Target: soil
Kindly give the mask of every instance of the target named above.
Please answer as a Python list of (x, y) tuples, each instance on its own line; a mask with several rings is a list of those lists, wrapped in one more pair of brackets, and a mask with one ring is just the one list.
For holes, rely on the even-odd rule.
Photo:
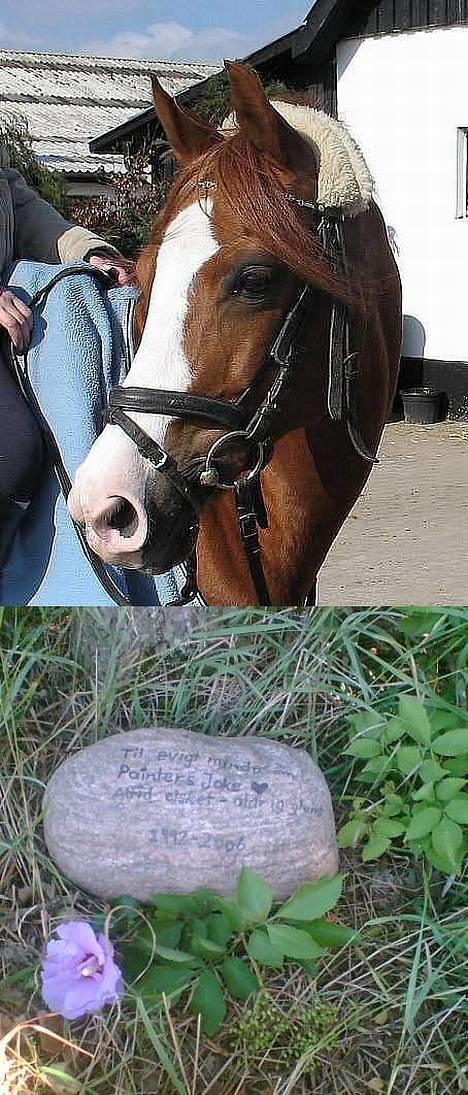
[(363, 492), (337, 538), (320, 573), (318, 604), (323, 605), (341, 605), (468, 604), (468, 423), (447, 421), (429, 426), (415, 426), (400, 422), (388, 424), (379, 453), (381, 463), (375, 467)]

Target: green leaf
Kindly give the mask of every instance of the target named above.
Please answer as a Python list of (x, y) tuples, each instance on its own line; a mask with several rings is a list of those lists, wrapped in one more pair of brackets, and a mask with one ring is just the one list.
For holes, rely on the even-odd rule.
[(206, 920), (200, 918), (200, 917), (196, 917), (188, 921), (187, 929), (191, 935), (203, 938), (208, 938), (208, 929)]
[(282, 949), (286, 957), (297, 959), (314, 959), (322, 954), (322, 949), (307, 932), (301, 929), (285, 924), (267, 923), (267, 930), (270, 941), (275, 948)]
[(227, 944), (232, 934), (232, 929), (226, 917), (223, 913), (213, 912), (207, 917), (206, 924), (209, 938), (214, 942), (223, 946)]
[(442, 815), (441, 811), (438, 807), (428, 806), (412, 816), (410, 823), (406, 832), (405, 841), (418, 840), (431, 833), (440, 820)]
[(371, 759), (365, 764), (360, 773), (360, 779), (364, 778), (365, 782), (373, 782), (377, 783), (387, 775), (393, 764), (393, 758), (385, 755), (381, 755)]
[(348, 755), (359, 758), (367, 759), (376, 757), (380, 755), (382, 751), (380, 743), (377, 740), (368, 738), (361, 738), (353, 741), (344, 751), (344, 755)]
[(134, 986), (134, 992), (146, 999), (160, 996), (163, 992), (170, 997), (177, 991), (181, 991), (192, 983), (197, 974), (195, 970), (179, 966), (166, 966), (162, 964), (152, 966)]
[(402, 797), (395, 794), (391, 793), (386, 796), (386, 800), (383, 809), (384, 814), (389, 817), (391, 817), (400, 814), (404, 806), (404, 801)]
[(368, 830), (369, 824), (368, 820), (365, 815), (359, 814), (346, 823), (339, 831), (338, 836), (338, 845), (342, 848), (354, 847), (361, 840)]
[(196, 911), (199, 916), (204, 918), (211, 911), (216, 907), (216, 894), (206, 887), (198, 887), (196, 891), (191, 895), (194, 902)]
[(260, 983), (257, 977), (247, 964), (237, 957), (230, 957), (225, 959), (222, 965), (222, 974), (226, 985), (231, 995), (236, 998), (241, 1000), (245, 1000), (253, 993), (258, 991), (260, 987)]
[[(442, 802), (448, 802), (456, 796), (463, 797), (458, 795), (466, 783), (465, 778), (445, 777), (438, 785), (436, 789), (436, 797)], [(468, 794), (466, 797), (468, 803)]]
[(265, 929), (255, 929), (250, 936), (246, 946), (247, 953), (262, 965), (274, 968), (282, 968), (284, 963), (284, 951), (280, 948), (273, 946)]
[(393, 838), (400, 836), (406, 831), (406, 825), (399, 821), (382, 816), (380, 816), (375, 822), (373, 828), (373, 832), (378, 835)]
[(214, 903), (214, 909), (222, 913), (230, 927), (232, 932), (242, 932), (246, 926), (246, 918), (244, 912), (233, 898), (226, 898), (217, 896)]
[(154, 929), (156, 939), (158, 944), (173, 948), (177, 948), (182, 936), (183, 926), (183, 922), (174, 920), (169, 921), (153, 919)]
[(346, 945), (357, 938), (359, 933), (352, 929), (324, 918), (311, 921), (307, 929), (318, 944), (323, 947), (339, 948)]
[(393, 744), (397, 740), (401, 738), (405, 732), (405, 728), (401, 720), (395, 716), (391, 716), (388, 720), (383, 736), (383, 741), (385, 745)]
[(199, 956), (201, 958), (217, 958), (224, 954), (226, 949), (225, 945), (221, 945), (205, 937), (195, 935), (190, 938), (189, 946), (192, 954)]
[(460, 756), (448, 759), (444, 761), (444, 767), (448, 773), (456, 777), (468, 776), (468, 752)]
[(420, 787), (410, 795), (415, 802), (426, 801), (432, 801), (432, 805), (435, 795), (434, 788), (434, 784), (431, 782), (429, 782)]
[(308, 974), (311, 978), (315, 979), (317, 975), (318, 968), (317, 963), (312, 960), (303, 960), (298, 963)]
[(468, 794), (458, 795), (449, 801), (445, 807), (445, 814), (455, 822), (464, 825), (468, 825)]
[(402, 746), (397, 750), (396, 759), (399, 771), (403, 774), (406, 775), (417, 769), (422, 760), (421, 750), (415, 746)]
[(418, 775), (421, 780), (426, 783), (429, 782), (436, 782), (442, 779), (446, 774), (444, 769), (436, 760), (431, 759), (423, 762), (418, 771)]
[(176, 915), (194, 913), (196, 910), (196, 904), (193, 895), (161, 894), (155, 894), (152, 899), (152, 903), (156, 909), (167, 913), (171, 913)]
[(363, 863), (381, 857), (389, 847), (391, 842), (388, 837), (376, 835), (372, 835), (363, 849), (362, 854)]
[(419, 745), (429, 745), (431, 740), (431, 727), (424, 706), (416, 697), (408, 695), (401, 695), (399, 702), (399, 711), (400, 717), (405, 726), (406, 731)]
[(459, 862), (455, 870), (453, 864), (445, 857), (436, 852), (431, 843), (431, 845), (425, 850), (425, 854), (428, 860), (435, 869), (447, 875), (459, 874), (462, 864), (461, 859)]
[(460, 852), (463, 845), (463, 832), (460, 826), (448, 817), (443, 817), (436, 827), (432, 830), (432, 844), (437, 854), (442, 857), (446, 858), (456, 872), (460, 859)]
[(150, 930), (146, 927), (134, 937), (129, 944), (124, 945), (121, 949), (121, 958), (126, 980), (131, 982), (142, 973), (151, 961), (154, 954), (153, 937), (150, 937)]
[(354, 715), (350, 721), (355, 731), (355, 735), (364, 734), (370, 738), (380, 737), (386, 725), (386, 721), (380, 715), (373, 712), (364, 711)]
[[(65, 1093), (70, 1093), (70, 1095), (80, 1095), (83, 1089), (81, 1082), (62, 1069), (52, 1066), (43, 1066), (37, 1075), (38, 1079), (49, 1078), (53, 1081), (57, 1081), (53, 1085), (52, 1090), (59, 1095), (65, 1095)], [(48, 1084), (49, 1090), (52, 1086)]]
[(343, 884), (343, 875), (339, 874), (331, 878), (324, 878), (312, 883), (306, 883), (299, 888), (286, 903), (281, 906), (276, 915), (279, 918), (305, 921), (319, 918), (335, 906), (341, 893)]
[(448, 731), (436, 737), (432, 744), (433, 751), (440, 755), (451, 757), (455, 757), (464, 754), (468, 751), (468, 727)]
[(273, 900), (272, 890), (268, 883), (259, 875), (251, 869), (243, 867), (239, 879), (236, 892), (236, 899), (249, 924), (265, 922), (269, 914)]
[(443, 710), (435, 708), (431, 713), (431, 723), (434, 733), (440, 733), (444, 731), (459, 728), (461, 712), (456, 707), (451, 710)]
[(194, 959), (193, 954), (180, 950), (170, 948), (156, 942), (155, 952), (158, 956), (168, 961), (182, 964), (195, 965), (199, 964)]
[(190, 1003), (191, 1012), (196, 1016), (201, 1015), (202, 1019), (201, 1025), (204, 1033), (211, 1036), (217, 1032), (222, 1024), (226, 1014), (226, 1005), (221, 987), (217, 976), (210, 970), (205, 970), (200, 976)]

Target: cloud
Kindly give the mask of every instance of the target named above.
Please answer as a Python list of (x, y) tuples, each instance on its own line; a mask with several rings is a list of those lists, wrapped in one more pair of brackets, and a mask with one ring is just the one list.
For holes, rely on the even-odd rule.
[(29, 35), (24, 33), (20, 30), (18, 31), (9, 29), (3, 22), (0, 22), (0, 48), (15, 50), (30, 50), (35, 48), (35, 40)]
[[(263, 24), (261, 29), (250, 33), (221, 26), (188, 27), (176, 21), (158, 21), (136, 30), (126, 28), (128, 16), (149, 6), (149, 0), (95, 0), (95, 7), (87, 0), (44, 0), (43, 17), (40, 24), (23, 21), (24, 5), (30, 6), (30, 0), (3, 0), (3, 18), (7, 13), (8, 25), (0, 20), (0, 48), (40, 50), (65, 50), (78, 53), (129, 58), (187, 60), (221, 62), (223, 58), (240, 58), (292, 29), (304, 19), (304, 8), (295, 5)], [(122, 29), (106, 36), (102, 31), (94, 35), (91, 20), (111, 16), (124, 24)], [(70, 18), (72, 10), (74, 18), (86, 12), (87, 18), (75, 20), (71, 29)], [(20, 28), (25, 25), (34, 30), (34, 37)], [(67, 33), (64, 41), (64, 19), (67, 26)], [(17, 30), (10, 27), (16, 24)]]
[(193, 60), (218, 62), (226, 56), (232, 58), (241, 57), (254, 49), (257, 43), (253, 36), (221, 27), (208, 27), (195, 30), (174, 22), (159, 22), (151, 25), (141, 32), (122, 31), (107, 40), (95, 39), (80, 46), (80, 52), (106, 56), (156, 59)]

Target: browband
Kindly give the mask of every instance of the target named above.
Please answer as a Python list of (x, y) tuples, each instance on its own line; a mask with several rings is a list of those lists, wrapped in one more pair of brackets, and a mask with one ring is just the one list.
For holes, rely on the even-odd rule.
[(120, 386), (110, 390), (109, 409), (119, 408), (128, 411), (161, 414), (182, 418), (186, 421), (209, 423), (216, 428), (239, 429), (244, 425), (245, 413), (235, 404), (208, 396), (175, 391), (155, 390), (143, 387), (132, 387)]

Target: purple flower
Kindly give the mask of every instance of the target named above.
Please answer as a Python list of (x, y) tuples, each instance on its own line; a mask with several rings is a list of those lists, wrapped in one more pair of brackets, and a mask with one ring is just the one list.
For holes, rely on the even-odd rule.
[(114, 1003), (123, 993), (121, 971), (113, 960), (114, 948), (102, 933), (96, 936), (90, 924), (83, 921), (71, 921), (60, 926), (57, 930), (58, 939), (53, 939), (48, 943), (42, 969), (42, 996), (49, 1009), (62, 1015), (67, 1019), (76, 1019), (86, 1014), (98, 1012), (106, 1005)]

